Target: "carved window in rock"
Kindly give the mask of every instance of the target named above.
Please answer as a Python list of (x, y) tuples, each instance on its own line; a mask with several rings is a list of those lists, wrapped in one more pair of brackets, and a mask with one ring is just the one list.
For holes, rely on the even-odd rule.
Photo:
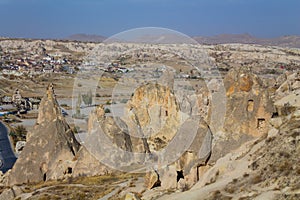
[(248, 100), (247, 109), (248, 112), (253, 112), (254, 108), (254, 100)]
[(266, 120), (263, 118), (258, 118), (257, 121), (257, 129), (259, 130), (263, 130), (266, 126)]
[(73, 168), (69, 167), (67, 169), (67, 174), (72, 174), (72, 169)]

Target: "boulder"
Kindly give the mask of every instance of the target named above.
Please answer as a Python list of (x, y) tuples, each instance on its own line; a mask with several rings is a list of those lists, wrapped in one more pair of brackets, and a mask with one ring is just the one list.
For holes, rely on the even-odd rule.
[(14, 186), (10, 188), (3, 191), (0, 195), (0, 200), (11, 200), (15, 199), (15, 198), (23, 193), (22, 189), (21, 188), (17, 186)]
[(300, 108), (300, 72), (297, 72), (287, 76), (287, 80), (276, 90), (275, 95), (275, 102), (274, 104), (276, 109), (276, 113), (281, 116), (287, 116), (292, 113), (296, 110)]
[(281, 99), (287, 95), (294, 93), (296, 92), (294, 91), (299, 91), (300, 87), (300, 71), (297, 71), (297, 72), (289, 74), (284, 74), (285, 78), (283, 82), (282, 80), (279, 84), (279, 88), (276, 91), (274, 96), (276, 101)]
[(17, 154), (20, 154), (25, 146), (26, 145), (26, 141), (18, 141), (16, 144), (15, 150)]
[(145, 186), (149, 189), (153, 189), (151, 188), (157, 187), (161, 185), (161, 181), (160, 181), (158, 173), (155, 171), (151, 171), (147, 173), (145, 177)]
[(177, 187), (177, 182), (179, 181), (178, 174), (181, 172), (177, 172), (176, 167), (175, 165), (172, 165), (168, 166), (159, 171), (159, 175), (161, 182), (161, 188), (164, 189), (176, 189)]
[(136, 194), (132, 193), (127, 193), (125, 197), (125, 200), (140, 200), (140, 198), (138, 198)]
[(178, 189), (182, 192), (186, 191), (188, 189), (186, 181), (184, 179), (180, 179), (178, 182), (177, 189)]

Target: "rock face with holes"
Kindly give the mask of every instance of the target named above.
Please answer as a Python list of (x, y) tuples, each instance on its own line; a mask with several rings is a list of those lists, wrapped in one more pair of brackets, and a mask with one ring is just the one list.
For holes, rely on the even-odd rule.
[(227, 112), (226, 116), (225, 129), (227, 133), (232, 134), (236, 138), (243, 134), (255, 137), (261, 136), (267, 132), (266, 126), (273, 113), (273, 105), (271, 100), (267, 91), (267, 87), (265, 87), (260, 79), (255, 75), (246, 70), (242, 69), (232, 69), (227, 75), (224, 80), (225, 87), (227, 92)]
[[(290, 105), (286, 105), (287, 112), (278, 112), (278, 115), (272, 117), (270, 121), (270, 128), (267, 137), (256, 138), (241, 145), (240, 148), (227, 154), (221, 158), (211, 167), (203, 172), (201, 180), (189, 191), (182, 193), (176, 193), (154, 199), (190, 199), (192, 200), (205, 199), (299, 199), (299, 189), (300, 181), (299, 177), (300, 171), (300, 156), (300, 107), (294, 104), (292, 110)], [(296, 87), (295, 88), (284, 92), (286, 95), (279, 96), (275, 105), (276, 109), (281, 101), (285, 101), (288, 96), (299, 92), (300, 88)], [(295, 87), (297, 79), (291, 80), (297, 74), (292, 74), (289, 78)], [(275, 92), (282, 93), (282, 87), (278, 87), (281, 89)], [(297, 100), (291, 98), (291, 103)], [(283, 83), (281, 86), (284, 86), (287, 83)], [(280, 106), (281, 110), (285, 108)]]
[[(132, 98), (128, 103), (126, 114), (124, 120), (127, 123), (131, 138), (134, 138), (134, 134), (138, 137), (146, 138), (145, 141), (149, 147), (149, 154), (155, 155), (163, 149), (164, 156), (158, 159), (158, 167), (146, 175), (146, 186), (149, 188), (155, 187), (159, 185), (164, 189), (176, 188), (180, 179), (185, 179), (185, 184), (188, 188), (197, 182), (198, 174), (198, 169), (201, 165), (205, 165), (211, 154), (212, 135), (206, 122), (202, 120), (199, 112), (190, 112), (190, 109), (183, 113), (171, 88), (166, 85), (155, 84), (149, 83), (137, 89)], [(195, 95), (195, 102), (198, 106), (197, 98)], [(136, 146), (133, 139), (133, 147)]]
[[(101, 105), (90, 115), (88, 124), (89, 130), (88, 136), (85, 142), (85, 148), (96, 158), (110, 168), (125, 170), (129, 170), (133, 167), (140, 166), (144, 168), (145, 166), (152, 167), (146, 177), (146, 187), (149, 188), (160, 186), (165, 189), (176, 188), (180, 179), (185, 179), (181, 185), (190, 187), (196, 183), (198, 179), (198, 168), (206, 164), (211, 154), (212, 134), (206, 122), (202, 120), (200, 114), (191, 112), (185, 113), (181, 111), (176, 99), (175, 95), (169, 86), (156, 83), (149, 83), (138, 88), (127, 105), (125, 110), (125, 114), (122, 118), (116, 117), (105, 116), (104, 110)], [(85, 165), (81, 164), (80, 166), (81, 172)], [(78, 173), (76, 171), (79, 166), (75, 166), (74, 173)], [(79, 155), (78, 163), (83, 162)], [(145, 164), (150, 161), (149, 165)]]
[[(125, 116), (126, 116), (125, 120), (128, 125), (129, 131), (132, 136), (143, 138), (147, 138), (147, 142), (149, 146), (149, 151), (157, 151), (165, 147), (168, 143), (174, 136), (181, 122), (179, 111), (179, 107), (175, 99), (174, 95), (169, 87), (158, 84), (149, 83), (145, 85), (138, 88), (135, 92), (132, 98), (128, 103), (126, 112)], [(141, 152), (138, 148), (133, 150), (137, 152)]]
[[(121, 118), (117, 117), (105, 116), (104, 110), (102, 106), (100, 106), (90, 115), (88, 124), (89, 132), (85, 145), (89, 151), (98, 159), (106, 163), (106, 161), (110, 162), (113, 168), (116, 167), (120, 169), (130, 166), (130, 164), (144, 165), (143, 164), (151, 154), (165, 147), (174, 136), (180, 125), (180, 121), (179, 108), (175, 100), (175, 98), (170, 88), (169, 87), (157, 84), (147, 84), (137, 89), (132, 98), (128, 103), (126, 108), (124, 117)], [(100, 148), (96, 148), (101, 144), (102, 144)]]
[(268, 131), (268, 124), (274, 111), (273, 104), (269, 96), (267, 89), (258, 77), (245, 69), (231, 69), (226, 76), (224, 80), (224, 84), (226, 91), (227, 102), (224, 106), (226, 105), (226, 112), (223, 131), (216, 134), (214, 146), (214, 153), (212, 157), (212, 161), (215, 161), (227, 153), (237, 148), (242, 144), (250, 139), (259, 137), (266, 134)]
[[(187, 140), (185, 141), (182, 137), (182, 142), (187, 144), (188, 147), (179, 153), (183, 153), (179, 155), (175, 162), (167, 164), (166, 166), (163, 166), (157, 170), (160, 180), (162, 189), (170, 189), (183, 188), (187, 189), (192, 187), (200, 178), (199, 173), (200, 169), (205, 166), (210, 158), (212, 151), (212, 142), (213, 136), (208, 125), (202, 120), (196, 120), (197, 117), (191, 117), (187, 122), (188, 126), (182, 125), (181, 129), (185, 134), (184, 136), (188, 137), (189, 132), (194, 130), (190, 127), (192, 126), (194, 127), (195, 135)], [(181, 144), (178, 144), (175, 148), (182, 148)], [(178, 152), (174, 148), (174, 152)]]
[(29, 135), (26, 145), (23, 150), (13, 168), (8, 178), (8, 183), (9, 185), (43, 181), (51, 179), (57, 179), (62, 178), (65, 174), (72, 173), (72, 167), (74, 163), (74, 155), (78, 152), (80, 145), (75, 138), (73, 133), (69, 126), (66, 122), (61, 113), (61, 110), (56, 100), (52, 85), (48, 85), (47, 92), (43, 98), (40, 105), (38, 119), (33, 131)]

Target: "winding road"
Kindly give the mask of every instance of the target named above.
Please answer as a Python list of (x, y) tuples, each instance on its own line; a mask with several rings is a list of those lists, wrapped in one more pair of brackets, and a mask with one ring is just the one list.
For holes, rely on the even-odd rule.
[(10, 141), (8, 137), (8, 130), (6, 126), (0, 121), (0, 171), (2, 171), (4, 173), (13, 167), (13, 166), (17, 159), (12, 149)]

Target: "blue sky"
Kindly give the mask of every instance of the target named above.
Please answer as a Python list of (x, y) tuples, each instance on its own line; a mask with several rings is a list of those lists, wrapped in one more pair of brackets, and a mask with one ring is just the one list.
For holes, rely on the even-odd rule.
[(63, 38), (73, 34), (82, 33), (109, 36), (129, 29), (141, 27), (161, 27), (175, 30), (191, 36), (201, 35), (208, 36), (226, 33), (247, 33), (259, 37), (275, 37), (285, 35), (300, 35), (300, 0), (0, 0), (0, 36), (13, 37), (40, 38)]

